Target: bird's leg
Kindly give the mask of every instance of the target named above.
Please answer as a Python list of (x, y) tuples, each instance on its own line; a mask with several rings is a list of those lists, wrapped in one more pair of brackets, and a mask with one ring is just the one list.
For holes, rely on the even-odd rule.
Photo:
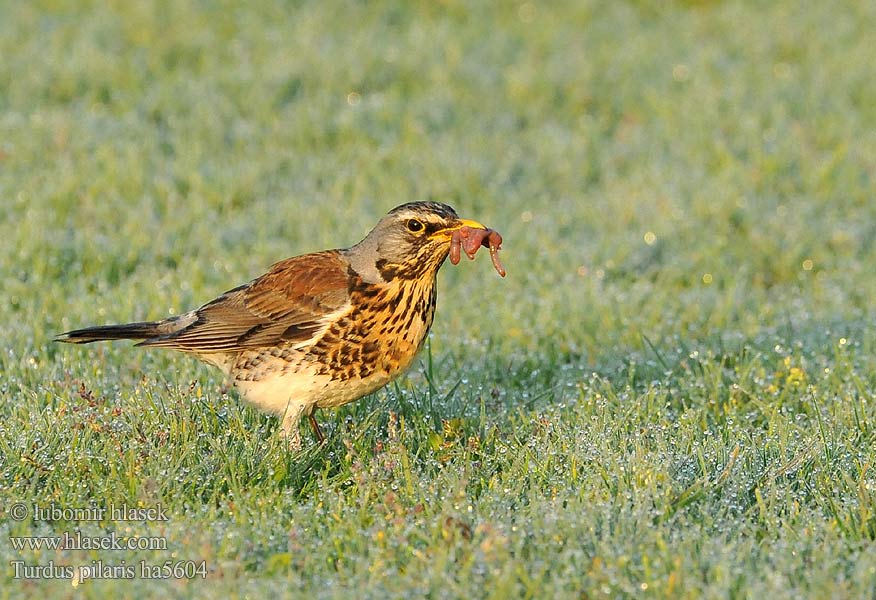
[(302, 449), (302, 443), (301, 436), (296, 423), (291, 429), (287, 430), (284, 421), (284, 426), (280, 432), (280, 438), (286, 440), (289, 450), (294, 451), (298, 451)]
[(314, 433), (319, 443), (324, 442), (326, 438), (321, 429), (314, 415), (314, 411), (312, 409), (308, 414), (309, 422)]
[(302, 442), (299, 427), (300, 418), (304, 407), (303, 405), (289, 405), (282, 419), (281, 429), (279, 434), (281, 438), (287, 441), (289, 449), (293, 451), (297, 451), (302, 449)]

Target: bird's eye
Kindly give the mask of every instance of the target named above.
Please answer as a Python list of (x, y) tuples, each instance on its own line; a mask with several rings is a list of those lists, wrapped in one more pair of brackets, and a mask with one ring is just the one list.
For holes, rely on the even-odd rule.
[(409, 219), (406, 225), (409, 231), (416, 233), (423, 231), (424, 227), (423, 223), (416, 219)]

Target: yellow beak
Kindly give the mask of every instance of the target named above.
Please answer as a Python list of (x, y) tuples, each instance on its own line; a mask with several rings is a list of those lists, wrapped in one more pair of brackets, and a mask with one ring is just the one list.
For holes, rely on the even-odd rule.
[(431, 235), (450, 238), (453, 232), (465, 227), (487, 230), (488, 228), (484, 225), (476, 221), (465, 219), (457, 219), (452, 226), (437, 231)]
[(478, 229), (488, 229), (486, 226), (476, 221), (465, 219), (458, 219), (458, 226), (453, 227), (450, 231), (459, 229), (463, 227), (468, 227)]

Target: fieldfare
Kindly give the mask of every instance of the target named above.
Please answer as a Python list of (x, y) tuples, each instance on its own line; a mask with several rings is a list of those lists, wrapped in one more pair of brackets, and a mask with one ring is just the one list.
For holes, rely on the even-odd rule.
[(158, 321), (92, 327), (71, 331), (57, 336), (56, 341), (81, 344), (95, 341), (125, 339), (142, 340), (136, 345), (185, 351), (222, 370), (246, 401), (265, 412), (282, 417), (281, 434), (294, 450), (302, 447), (298, 421), (306, 414), (319, 441), (325, 439), (313, 415), (316, 408), (337, 407), (358, 399), (386, 385), (408, 367), (423, 344), (433, 320), (436, 301), (436, 273), (449, 254), (453, 263), (458, 262), (460, 246), (471, 259), (480, 245), (489, 246), (496, 270), (505, 275), (495, 256), (502, 237), (477, 222), (459, 218), (451, 206), (434, 202), (411, 202), (391, 210), (362, 241), (352, 247), (302, 255), (277, 262), (263, 275), (224, 294), (195, 310)]

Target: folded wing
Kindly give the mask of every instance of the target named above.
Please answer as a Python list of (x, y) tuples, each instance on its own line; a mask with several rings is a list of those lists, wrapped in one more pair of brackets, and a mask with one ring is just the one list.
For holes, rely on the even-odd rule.
[(197, 353), (230, 352), (289, 344), (293, 345), (306, 343), (333, 317), (349, 308), (349, 275), (346, 263), (337, 251), (326, 251), (287, 259), (273, 265), (268, 272), (246, 285), (233, 289), (191, 313), (177, 318), (186, 325), (173, 332), (143, 341), (139, 345), (168, 348)]

